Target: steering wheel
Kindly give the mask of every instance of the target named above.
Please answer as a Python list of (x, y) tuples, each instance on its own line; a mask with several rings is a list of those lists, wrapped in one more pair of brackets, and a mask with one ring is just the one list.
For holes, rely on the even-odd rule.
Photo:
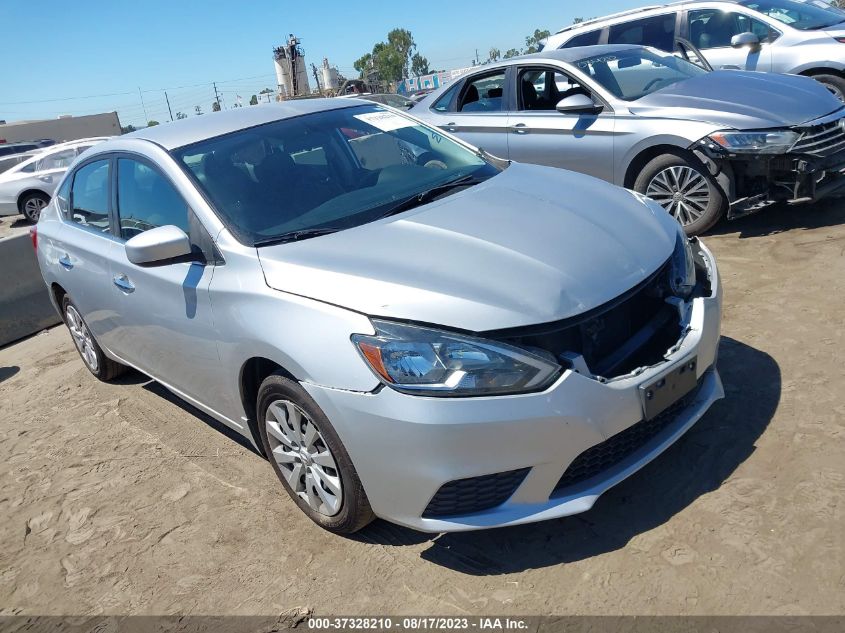
[(437, 158), (433, 152), (424, 152), (416, 158), (417, 165), (420, 165), (426, 168), (446, 170), (448, 167), (445, 162)]

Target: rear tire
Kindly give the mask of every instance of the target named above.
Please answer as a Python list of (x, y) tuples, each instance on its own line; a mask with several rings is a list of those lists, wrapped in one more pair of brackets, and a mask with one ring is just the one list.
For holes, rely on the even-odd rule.
[(658, 156), (647, 163), (635, 180), (634, 190), (650, 197), (656, 201), (682, 225), (686, 234), (692, 236), (701, 234), (716, 224), (729, 207), (727, 195), (709, 172), (706, 166), (693, 155), (679, 151), (675, 153), (668, 153)]
[(822, 84), (835, 96), (841, 101), (845, 103), (845, 78), (834, 74), (822, 73), (809, 76)]
[(296, 382), (280, 374), (272, 374), (261, 383), (257, 399), (257, 420), (260, 438), (266, 455), (286, 491), (303, 512), (313, 521), (326, 530), (339, 534), (350, 534), (359, 530), (375, 518), (357, 473), (346, 450), (325, 414), (307, 392)]
[(106, 357), (91, 333), (80, 312), (67, 294), (62, 299), (62, 314), (66, 325), (70, 332), (76, 347), (85, 366), (94, 376), (103, 381), (110, 381), (127, 371), (128, 367)]
[(33, 192), (21, 199), (19, 208), (23, 216), (29, 221), (33, 223), (37, 222), (40, 216), (41, 211), (50, 203), (50, 196), (40, 192)]

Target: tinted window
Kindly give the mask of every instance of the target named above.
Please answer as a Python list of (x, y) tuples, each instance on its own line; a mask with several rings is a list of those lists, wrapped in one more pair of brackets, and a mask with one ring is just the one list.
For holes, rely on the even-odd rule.
[(769, 40), (770, 28), (765, 24), (740, 13), (724, 11), (713, 9), (693, 10), (689, 12), (689, 23), (690, 41), (700, 49), (706, 49), (730, 47), (732, 37), (738, 34), (746, 32), (753, 32), (763, 41)]
[(255, 244), (281, 240), (302, 239), (295, 232), (307, 230), (341, 230), (374, 221), (399, 204), (412, 206), (420, 193), (469, 176), (482, 179), (498, 173), (496, 169), (461, 145), (446, 138), (439, 132), (402, 115), (373, 104), (340, 108), (277, 121), (203, 141), (173, 152), (185, 164), (227, 225), (244, 243)]
[(90, 163), (79, 169), (74, 175), (71, 193), (71, 202), (72, 206), (69, 220), (79, 225), (96, 231), (105, 233), (109, 231), (109, 160), (103, 160)]
[(519, 109), (525, 111), (554, 111), (558, 102), (562, 99), (577, 94), (589, 95), (589, 91), (566, 75), (558, 71), (540, 68), (521, 69), (518, 77), (519, 95)]
[(35, 171), (36, 163), (32, 162), (27, 164), (20, 168), (19, 172), (30, 173), (36, 172)]
[(432, 107), (433, 110), (440, 112), (444, 112), (449, 111), (452, 99), (456, 91), (461, 84), (459, 82), (450, 88), (440, 97), (436, 100)]
[(167, 225), (175, 225), (187, 233), (189, 231), (187, 205), (173, 186), (161, 173), (144, 163), (135, 160), (120, 158), (118, 162), (118, 211), (120, 232), (122, 239), (127, 239), (152, 228)]
[(462, 112), (493, 112), (502, 110), (502, 100), (505, 81), (505, 71), (473, 79), (467, 82), (461, 94), (458, 110)]
[(580, 46), (598, 45), (602, 31), (600, 30), (593, 31), (581, 34), (576, 36), (564, 44), (561, 48), (568, 48)]
[(654, 47), (671, 52), (674, 48), (674, 33), (676, 17), (675, 13), (650, 17), (614, 25), (610, 27), (608, 44), (634, 44)]

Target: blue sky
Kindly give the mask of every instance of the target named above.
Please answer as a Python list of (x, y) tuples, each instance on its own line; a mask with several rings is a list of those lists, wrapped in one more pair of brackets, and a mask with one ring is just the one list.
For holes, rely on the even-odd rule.
[[(52, 117), (62, 114), (78, 115), (117, 109), (123, 124), (143, 125), (147, 119), (169, 120), (163, 89), (167, 89), (174, 115), (178, 110), (192, 115), (196, 104), (209, 113), (214, 96), (211, 81), (217, 81), (227, 107), (241, 94), (245, 102), (264, 87), (275, 88), (271, 49), (293, 32), (301, 38), (307, 62), (319, 65), (325, 56), (348, 77), (357, 76), (351, 64), (396, 26), (411, 30), (420, 51), (435, 69), (469, 66), (477, 48), (482, 60), (493, 45), (503, 51), (524, 45), (524, 37), (538, 27), (554, 31), (572, 22), (573, 17), (601, 15), (645, 3), (637, 0), (594, 0), (588, 3), (541, 0), (518, 2), (503, 0), (429, 0), (425, 2), (356, 0), (315, 2), (284, 0), (146, 0), (140, 3), (117, 0), (2, 0), (2, 18), (6, 37), (0, 38), (0, 119), (15, 120)], [(31, 46), (33, 33), (41, 39)]]

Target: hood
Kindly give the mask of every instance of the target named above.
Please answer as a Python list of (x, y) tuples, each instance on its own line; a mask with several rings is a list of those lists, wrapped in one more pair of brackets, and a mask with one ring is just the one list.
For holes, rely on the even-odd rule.
[(667, 213), (646, 204), (627, 191), (591, 177), (541, 166), (516, 164), (483, 183), (396, 216), (326, 236), (257, 249), (267, 284), (272, 288), (342, 306), (368, 315), (430, 323), (477, 332), (549, 322), (573, 316), (613, 299), (643, 280), (670, 257), (676, 240), (677, 226)]
[(806, 77), (766, 73), (724, 70), (700, 75), (664, 88), (631, 103), (629, 110), (636, 115), (693, 120), (712, 123), (721, 127), (739, 129), (756, 129), (794, 126), (822, 117), (842, 108), (842, 103), (817, 81)]

